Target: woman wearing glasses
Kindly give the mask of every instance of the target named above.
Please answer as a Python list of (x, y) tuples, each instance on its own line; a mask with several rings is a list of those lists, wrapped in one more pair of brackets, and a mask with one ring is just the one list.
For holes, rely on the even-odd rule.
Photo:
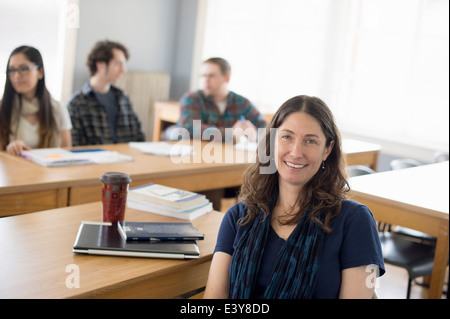
[(6, 150), (9, 154), (18, 155), (24, 150), (29, 150), (33, 148), (60, 147), (70, 147), (72, 143), (70, 131), (72, 127), (68, 111), (52, 98), (45, 85), (45, 77), (42, 56), (38, 50), (29, 46), (20, 46), (11, 53), (7, 66), (5, 86), (2, 100), (0, 102), (0, 144), (1, 150)]

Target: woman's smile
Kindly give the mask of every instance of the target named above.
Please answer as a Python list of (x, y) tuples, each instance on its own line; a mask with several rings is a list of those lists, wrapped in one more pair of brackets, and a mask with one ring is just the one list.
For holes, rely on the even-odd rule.
[(307, 165), (305, 164), (297, 164), (292, 162), (284, 161), (285, 164), (290, 167), (294, 169), (301, 169), (305, 167)]

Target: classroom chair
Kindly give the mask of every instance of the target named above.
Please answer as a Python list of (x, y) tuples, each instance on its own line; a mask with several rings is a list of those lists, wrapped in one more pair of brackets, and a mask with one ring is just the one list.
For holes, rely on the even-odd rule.
[(410, 295), (412, 282), (415, 278), (431, 275), (433, 268), (434, 260), (435, 246), (414, 241), (406, 237), (402, 237), (394, 232), (380, 232), (379, 236), (382, 247), (384, 262), (392, 265), (406, 269), (408, 273), (408, 281), (406, 299), (410, 299)]
[[(409, 299), (411, 290), (412, 281), (416, 278), (431, 275), (433, 267), (435, 245), (421, 242), (417, 242), (407, 237), (402, 237), (401, 235), (391, 231), (391, 225), (379, 221), (378, 224), (379, 237), (382, 246), (384, 262), (396, 266), (406, 269), (408, 273), (408, 281), (406, 298)], [(366, 166), (358, 165), (347, 167), (350, 176), (357, 176), (375, 173), (375, 171)], [(400, 165), (394, 166), (399, 167)]]
[(434, 155), (434, 159), (435, 163), (439, 163), (441, 162), (448, 161), (449, 159), (449, 154), (448, 152), (440, 151), (436, 151)]
[(392, 170), (402, 169), (406, 168), (419, 166), (423, 164), (418, 161), (414, 159), (406, 158), (398, 158), (400, 159), (395, 159), (390, 162), (390, 166)]
[(375, 171), (369, 167), (364, 165), (352, 165), (347, 167), (348, 172), (350, 177), (358, 176), (375, 173)]

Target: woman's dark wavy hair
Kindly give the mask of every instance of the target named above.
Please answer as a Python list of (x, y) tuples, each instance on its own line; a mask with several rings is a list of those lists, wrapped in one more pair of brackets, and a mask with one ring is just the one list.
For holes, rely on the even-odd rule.
[[(271, 134), (272, 129), (278, 129), (286, 118), (293, 113), (302, 112), (314, 117), (320, 124), (323, 132), (326, 137), (326, 147), (334, 140), (334, 145), (324, 165), (325, 169), (320, 169), (304, 187), (298, 195), (297, 201), (300, 205), (299, 212), (290, 212), (291, 219), (280, 221), (286, 224), (296, 224), (304, 211), (309, 208), (313, 209), (311, 215), (312, 220), (321, 224), (325, 232), (331, 232), (330, 221), (338, 215), (341, 209), (342, 203), (350, 189), (345, 168), (345, 159), (342, 152), (340, 134), (335, 124), (333, 115), (329, 108), (320, 98), (301, 95), (287, 100), (276, 112), (266, 130), (265, 137), (258, 146), (256, 162), (249, 167), (245, 172), (239, 197), (241, 201), (247, 205), (247, 214), (239, 221), (241, 225), (249, 224), (257, 214), (264, 213), (266, 218), (269, 214), (269, 204), (272, 194), (278, 194), (278, 172), (270, 174), (261, 174), (261, 169), (268, 165), (274, 165), (276, 155), (271, 152), (274, 148), (272, 144), (275, 143), (276, 134)], [(259, 157), (260, 151), (264, 152), (265, 147), (265, 155), (272, 160), (267, 163), (262, 163)], [(323, 214), (323, 221), (319, 219), (319, 214)]]
[[(41, 54), (36, 48), (29, 46), (20, 46), (12, 51), (7, 63), (5, 87), (0, 107), (0, 148), (4, 150), (9, 143), (9, 136), (11, 133), (11, 122), (13, 102), (13, 98), (16, 93), (11, 83), (8, 71), (10, 60), (13, 55), (20, 53), (24, 54), (28, 60), (39, 66), (39, 70), (44, 69), (43, 60)], [(50, 94), (45, 85), (45, 72), (44, 75), (37, 83), (36, 96), (38, 98), (40, 107), (37, 115), (39, 124), (39, 137), (38, 148), (51, 147), (53, 142), (54, 135), (53, 132), (58, 128), (54, 117)], [(20, 105), (22, 100), (22, 95), (19, 94)]]

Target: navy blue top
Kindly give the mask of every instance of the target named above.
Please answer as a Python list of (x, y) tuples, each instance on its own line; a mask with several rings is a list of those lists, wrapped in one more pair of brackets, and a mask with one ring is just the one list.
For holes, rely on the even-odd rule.
[[(322, 252), (320, 256), (320, 263), (316, 286), (313, 295), (314, 299), (331, 298), (338, 298), (341, 280), (341, 273), (343, 269), (373, 264), (379, 266), (379, 276), (383, 275), (385, 271), (381, 248), (375, 220), (371, 212), (366, 206), (351, 200), (344, 200), (340, 214), (330, 224), (333, 233), (325, 235)], [(245, 215), (247, 208), (244, 204), (240, 202), (229, 209), (225, 215), (220, 228), (215, 250), (232, 255), (244, 228), (237, 226), (237, 221)], [(271, 226), (268, 236), (256, 282), (255, 292), (253, 298), (262, 298), (265, 288), (268, 284), (277, 259), (277, 255), (281, 248), (285, 244), (285, 240), (279, 237)], [(368, 277), (372, 272), (368, 269)]]

